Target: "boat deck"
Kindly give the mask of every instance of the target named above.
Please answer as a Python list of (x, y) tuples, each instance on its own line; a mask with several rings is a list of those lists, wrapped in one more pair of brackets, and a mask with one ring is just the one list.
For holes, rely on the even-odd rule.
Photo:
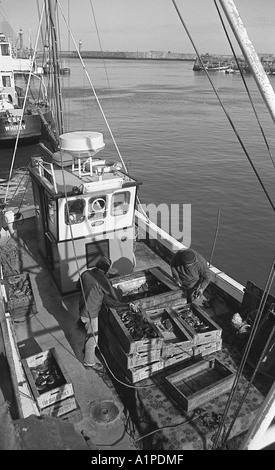
[[(21, 358), (30, 356), (44, 350), (55, 348), (72, 381), (76, 399), (81, 409), (82, 417), (73, 426), (84, 438), (88, 449), (109, 450), (161, 449), (207, 448), (215, 429), (203, 427), (197, 415), (194, 422), (192, 417), (181, 410), (171, 401), (163, 388), (163, 374), (158, 374), (131, 386), (122, 377), (116, 376), (126, 385), (122, 385), (109, 373), (98, 373), (85, 369), (82, 364), (85, 332), (78, 324), (78, 293), (63, 297), (59, 293), (51, 275), (37, 250), (35, 231), (32, 226), (33, 221), (25, 220), (23, 226), (18, 227), (19, 236), (24, 233), (24, 242), (20, 246), (23, 269), (33, 275), (33, 291), (38, 313), (14, 321), (14, 327)], [(263, 400), (263, 395), (253, 386), (248, 401), (241, 413), (234, 430), (235, 435), (247, 430), (257, 409)], [(167, 263), (154, 253), (142, 242), (138, 242), (135, 253), (136, 259), (135, 271), (158, 265), (170, 274), (170, 269)], [(91, 415), (91, 409), (95, 403), (104, 400), (110, 401), (116, 404), (120, 413), (111, 423), (96, 422)], [(216, 298), (215, 305), (209, 310), (209, 314), (218, 323), (232, 313), (221, 299)], [(226, 404), (227, 393), (219, 400), (214, 400), (214, 404), (204, 407), (205, 413), (213, 412), (218, 415)], [(229, 361), (235, 369), (238, 363), (238, 354), (232, 359), (232, 351), (224, 347), (219, 355)], [(163, 428), (161, 432), (153, 433), (152, 437), (144, 440), (139, 437), (158, 428)], [(35, 438), (32, 444), (25, 442), (26, 448), (38, 445)], [(183, 419), (186, 426), (173, 429), (174, 425), (180, 424)], [(177, 367), (165, 369), (165, 373), (169, 373)], [(242, 388), (248, 383), (243, 378)], [(236, 407), (235, 401), (232, 408)]]
[[(41, 351), (55, 348), (73, 384), (76, 400), (80, 407), (82, 416), (81, 420), (75, 424), (76, 430), (84, 436), (88, 449), (115, 450), (134, 450), (135, 446), (131, 441), (125, 425), (126, 419), (123, 413), (123, 407), (116, 395), (114, 388), (107, 379), (106, 374), (98, 374), (83, 367), (83, 350), (86, 331), (78, 327), (78, 293), (62, 298), (48, 270), (36, 249), (35, 237), (31, 236), (33, 232), (30, 228), (27, 238), (24, 238), (26, 245), (21, 251), (23, 264), (23, 269), (33, 274), (33, 290), (38, 314), (22, 319), (15, 320), (14, 327), (21, 357), (28, 357)], [(112, 423), (102, 424), (91, 419), (91, 407), (95, 402), (104, 400), (112, 401), (119, 407), (119, 415)], [(32, 444), (28, 442), (24, 445), (38, 445), (43, 448), (43, 444), (39, 443), (34, 439)]]

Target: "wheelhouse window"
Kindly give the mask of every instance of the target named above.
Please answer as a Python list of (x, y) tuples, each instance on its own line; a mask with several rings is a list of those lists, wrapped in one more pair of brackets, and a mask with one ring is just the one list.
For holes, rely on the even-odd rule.
[(130, 197), (130, 192), (128, 191), (124, 191), (117, 193), (113, 194), (112, 198), (111, 207), (111, 215), (114, 216), (125, 215), (129, 211)]
[(109, 240), (101, 240), (99, 241), (98, 241), (86, 244), (86, 264), (88, 269), (89, 269), (95, 266), (97, 261), (103, 256), (110, 257)]
[(1, 55), (4, 56), (8, 56), (10, 55), (10, 51), (9, 44), (1, 44)]
[(88, 219), (94, 223), (100, 223), (105, 218), (107, 214), (107, 210), (106, 195), (101, 196), (91, 197), (88, 201)]
[(47, 219), (48, 230), (56, 237), (57, 237), (57, 203), (55, 199), (50, 198), (48, 194), (46, 192), (45, 195), (45, 207)]
[(10, 76), (2, 76), (2, 80), (4, 88), (5, 87), (11, 87), (11, 80)]
[(64, 211), (65, 209), (65, 222), (67, 225), (74, 224), (78, 224), (83, 222), (85, 218), (84, 212), (85, 208), (85, 200), (83, 199), (75, 199), (77, 200), (72, 200), (65, 204)]
[(51, 223), (55, 224), (56, 220), (56, 201), (52, 199), (46, 195), (46, 207), (48, 219), (52, 222)]

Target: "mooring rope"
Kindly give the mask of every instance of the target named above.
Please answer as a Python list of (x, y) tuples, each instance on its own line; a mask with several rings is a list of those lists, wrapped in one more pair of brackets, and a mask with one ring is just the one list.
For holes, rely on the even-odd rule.
[(45, 7), (43, 4), (43, 8), (36, 37), (34, 52), (31, 60), (29, 78), (28, 76), (28, 81), (24, 98), (22, 110), (22, 114), (20, 117), (19, 125), (14, 149), (11, 163), (9, 175), (8, 179), (8, 183), (6, 188), (6, 192), (4, 200), (4, 204), (6, 204), (10, 184), (14, 165), (17, 150), (20, 133), (20, 131), (22, 124), (23, 117), (26, 105), (27, 97), (29, 91), (31, 78), (31, 74), (35, 62), (38, 44), (38, 41), (40, 33), (42, 22), (44, 15)]

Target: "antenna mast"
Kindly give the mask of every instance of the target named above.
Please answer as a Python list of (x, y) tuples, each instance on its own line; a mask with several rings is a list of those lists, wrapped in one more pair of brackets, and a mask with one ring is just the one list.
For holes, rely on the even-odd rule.
[(53, 67), (54, 83), (54, 88), (56, 97), (56, 101), (57, 121), (59, 135), (64, 134), (64, 126), (62, 108), (62, 100), (60, 80), (58, 55), (57, 38), (56, 28), (55, 21), (55, 10), (53, 5), (54, 1), (56, 6), (56, 0), (48, 0), (49, 17), (50, 25), (51, 38), (52, 48)]
[(273, 120), (275, 124), (275, 94), (270, 82), (266, 74), (259, 58), (250, 39), (233, 0), (219, 0), (219, 1), (234, 34), (245, 59), (248, 63), (257, 85)]

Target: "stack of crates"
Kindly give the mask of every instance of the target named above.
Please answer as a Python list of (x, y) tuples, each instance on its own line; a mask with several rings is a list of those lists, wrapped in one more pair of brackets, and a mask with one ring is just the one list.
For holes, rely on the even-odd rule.
[[(201, 308), (193, 304), (172, 305), (174, 307), (158, 306), (140, 310), (136, 313), (132, 313), (128, 305), (106, 309), (105, 313), (101, 312), (99, 319), (99, 347), (103, 354), (110, 357), (121, 368), (132, 383), (145, 379), (167, 367), (181, 363), (190, 362), (190, 359), (202, 357), (220, 350), (222, 346), (221, 329)], [(132, 322), (131, 316), (145, 327), (151, 336), (137, 340), (134, 332), (127, 328)], [(184, 320), (186, 312), (191, 310), (205, 327), (205, 331), (200, 332)]]
[[(158, 267), (154, 267), (128, 275), (115, 278), (112, 281), (113, 286), (121, 291), (123, 303), (119, 306), (102, 310), (99, 316), (99, 329), (98, 342), (99, 348), (103, 355), (109, 358), (110, 366), (119, 366), (132, 383), (145, 379), (158, 372), (170, 366), (189, 361), (196, 356), (203, 356), (221, 349), (221, 330), (202, 309), (194, 304), (187, 304), (182, 291), (168, 274)], [(206, 331), (200, 332), (183, 320), (184, 314), (189, 309), (204, 326)]]
[[(153, 324), (149, 321), (140, 313), (132, 313), (128, 305), (124, 307), (106, 309), (106, 311), (100, 313), (99, 318), (98, 345), (101, 352), (106, 356), (111, 358), (111, 360), (118, 364), (125, 374), (133, 383), (148, 377), (153, 373), (159, 370), (159, 363), (161, 355), (163, 340), (158, 334)], [(148, 337), (141, 339), (137, 339), (126, 326), (128, 321), (130, 323), (133, 317), (133, 321), (142, 323), (142, 327), (147, 329), (149, 333)]]
[(14, 319), (33, 315), (37, 313), (36, 305), (33, 293), (32, 282), (32, 275), (26, 272), (19, 274), (5, 277), (3, 282), (5, 287), (7, 298), (7, 309), (11, 315)]

